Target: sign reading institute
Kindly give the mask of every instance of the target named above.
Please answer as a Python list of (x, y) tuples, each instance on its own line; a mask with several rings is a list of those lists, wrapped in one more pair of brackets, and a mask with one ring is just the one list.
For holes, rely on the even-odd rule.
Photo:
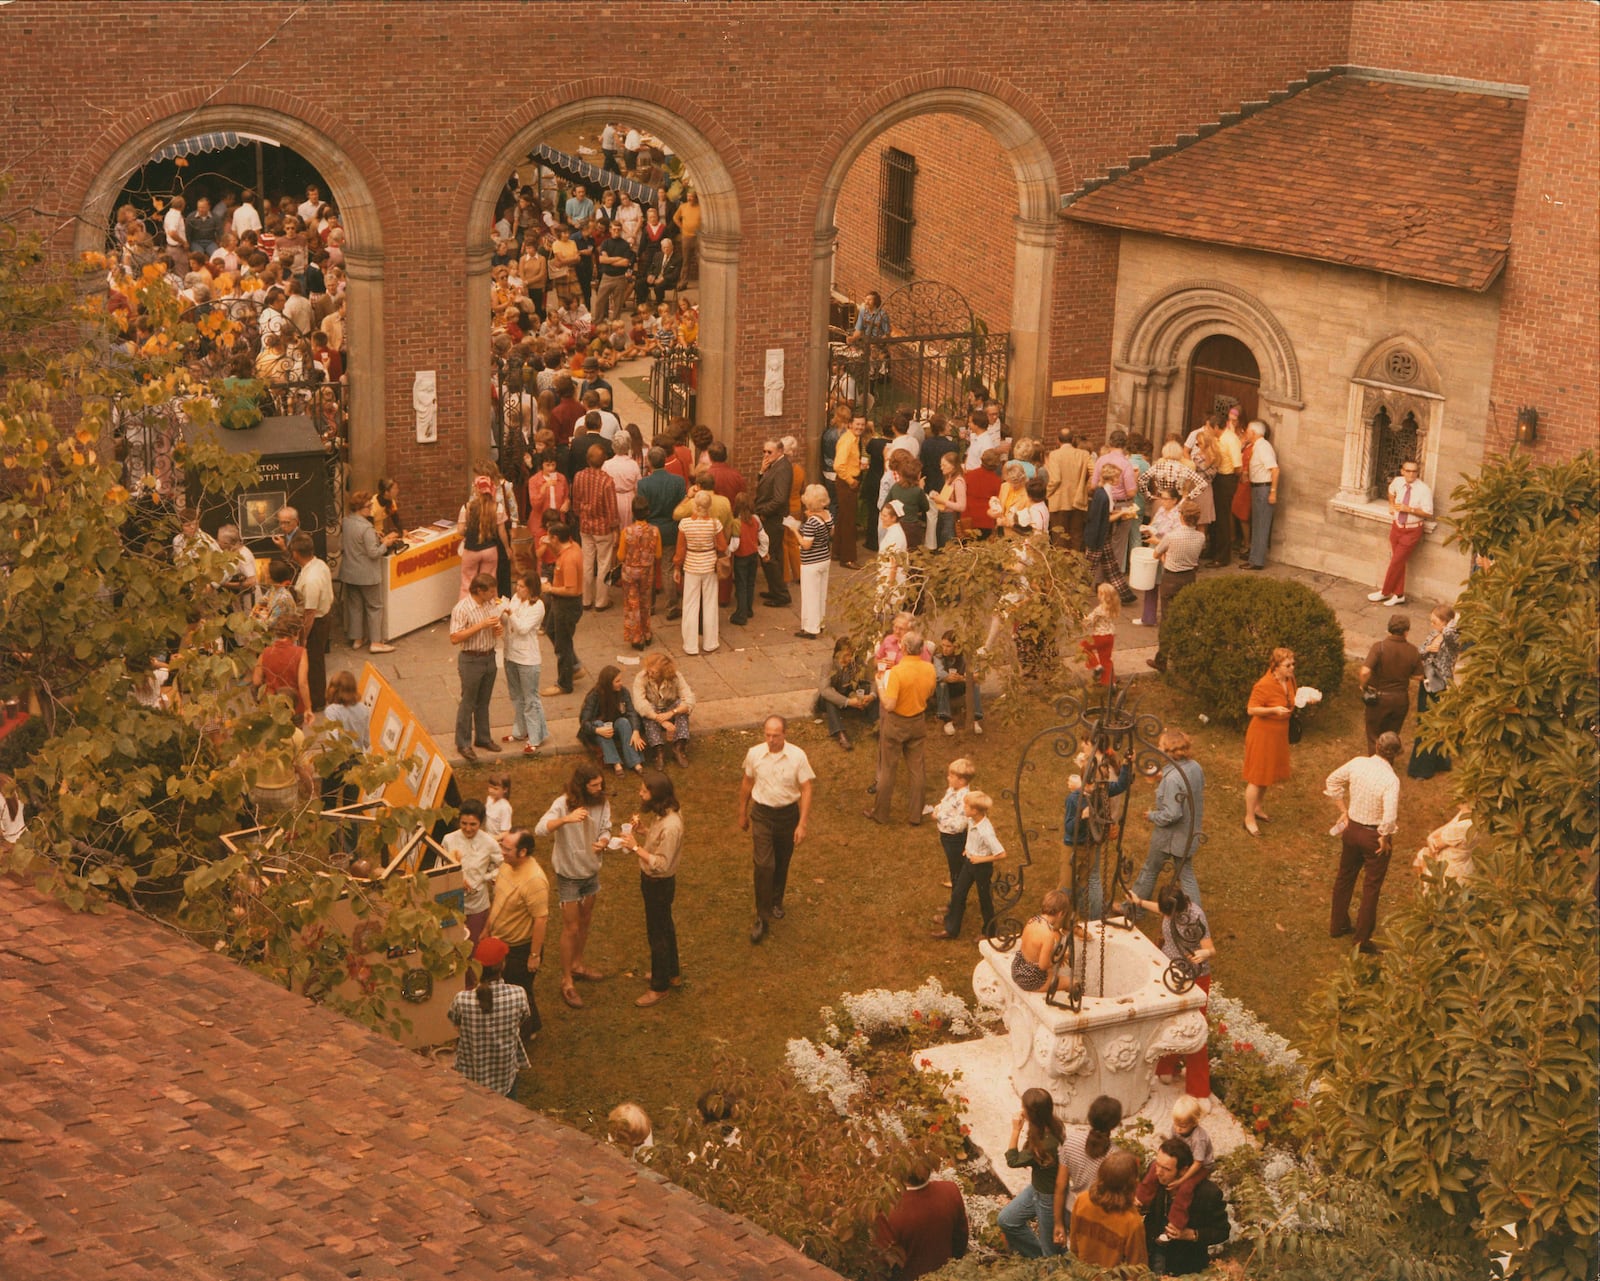
[(1053, 397), (1077, 396), (1104, 393), (1106, 389), (1106, 379), (1102, 377), (1052, 381), (1051, 392)]

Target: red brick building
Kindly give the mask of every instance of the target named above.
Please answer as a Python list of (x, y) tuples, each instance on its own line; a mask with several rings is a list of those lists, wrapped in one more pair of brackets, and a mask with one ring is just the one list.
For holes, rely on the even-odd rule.
[[(98, 246), (122, 180), (159, 146), (206, 129), (257, 130), (290, 144), (327, 176), (348, 228), (354, 472), (363, 483), (384, 471), (444, 509), (489, 433), (489, 231), (495, 198), (511, 169), (543, 135), (618, 114), (659, 133), (695, 169), (703, 199), (701, 418), (749, 452), (773, 427), (816, 439), (828, 366), (826, 315), (837, 255), (867, 243), (852, 225), (852, 166), (873, 163), (887, 132), (925, 117), (956, 116), (994, 139), (1016, 201), (979, 230), (1010, 245), (993, 259), (1000, 281), (982, 307), (1007, 309), (1012, 353), (1008, 418), (1023, 431), (1105, 427), (1109, 403), (1085, 381), (1110, 376), (1120, 233), (1063, 216), (1062, 199), (1087, 182), (1324, 67), (1364, 66), (1526, 87), (1527, 112), (1493, 364), (1491, 449), (1508, 437), (1521, 404), (1540, 410), (1539, 448), (1560, 453), (1592, 439), (1597, 417), (1595, 7), (1568, 0), (1462, 5), (1440, 0), (1258, 0), (943, 4), (687, 2), (649, 9), (603, 4), (571, 31), (572, 11), (492, 0), (429, 6), (343, 0), (327, 5), (126, 1), (104, 22), (65, 0), (23, 0), (2, 10), (9, 128), (0, 149), (11, 208), (30, 208), (60, 254)], [(419, 370), (438, 376), (438, 441), (415, 441), (410, 390)], [(786, 381), (780, 418), (762, 418), (764, 364), (769, 348), (784, 350)], [(1053, 384), (1073, 381), (1080, 394), (1052, 396)]]

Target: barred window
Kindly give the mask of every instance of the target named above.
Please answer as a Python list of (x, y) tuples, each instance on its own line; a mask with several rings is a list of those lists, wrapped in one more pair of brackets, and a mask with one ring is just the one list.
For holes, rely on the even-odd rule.
[(914, 274), (911, 255), (912, 230), (915, 222), (913, 197), (916, 169), (914, 157), (891, 146), (883, 151), (880, 168), (879, 231), (877, 256), (880, 269), (902, 279), (910, 279)]

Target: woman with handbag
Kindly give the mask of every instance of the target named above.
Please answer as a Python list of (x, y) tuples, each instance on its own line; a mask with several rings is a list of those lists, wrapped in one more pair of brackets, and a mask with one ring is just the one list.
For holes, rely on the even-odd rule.
[(1243, 779), (1246, 785), (1243, 827), (1253, 837), (1259, 837), (1258, 821), (1272, 821), (1259, 807), (1266, 788), (1290, 777), (1290, 723), (1295, 703), (1295, 655), (1291, 649), (1280, 647), (1273, 650), (1268, 671), (1255, 683), (1248, 698), (1247, 713), (1250, 718), (1245, 740)]
[(674, 560), (674, 577), (681, 589), (682, 631), (683, 648), (686, 656), (716, 652), (719, 646), (717, 580), (719, 558), (727, 551), (727, 540), (720, 522), (711, 516), (712, 490), (700, 490), (692, 498), (692, 514), (680, 521)]

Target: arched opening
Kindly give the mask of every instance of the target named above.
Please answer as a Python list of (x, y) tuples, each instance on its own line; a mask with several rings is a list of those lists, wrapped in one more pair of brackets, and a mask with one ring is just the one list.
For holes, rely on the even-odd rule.
[[(1003, 201), (1011, 215), (1009, 312), (1010, 368), (1005, 417), (1017, 433), (1037, 435), (1042, 431), (1047, 397), (1050, 316), (1059, 192), (1054, 162), (1039, 129), (1015, 107), (981, 90), (956, 87), (902, 92), (890, 85), (876, 99), (885, 103), (856, 127), (820, 178), (813, 247), (812, 316), (806, 430), (813, 438), (820, 433), (829, 381), (830, 328), (839, 241), (839, 207), (858, 163), (881, 166), (887, 162), (870, 149), (878, 139), (894, 139), (897, 127), (922, 117), (953, 116), (984, 129), (1005, 159), (1014, 186), (1015, 204)], [(919, 273), (914, 224), (908, 241), (888, 239), (881, 247), (910, 249), (897, 268), (891, 251), (885, 269), (894, 272), (908, 264)], [(997, 218), (986, 214), (972, 219), (974, 226), (993, 226)]]
[(1236, 406), (1240, 408), (1241, 422), (1246, 423), (1257, 417), (1260, 382), (1259, 366), (1254, 355), (1246, 344), (1232, 334), (1218, 333), (1202, 339), (1195, 347), (1189, 362), (1187, 405), (1184, 436), (1203, 423), (1212, 412), (1225, 414)]
[[(616, 149), (622, 152), (628, 126), (659, 141), (661, 148), (640, 146), (649, 153), (645, 187), (660, 192), (663, 178), (670, 193), (675, 184), (694, 191), (700, 216), (689, 289), (669, 291), (674, 306), (680, 295), (698, 307), (694, 417), (721, 435), (732, 434), (736, 367), (735, 307), (740, 229), (739, 207), (731, 168), (714, 146), (683, 117), (665, 107), (639, 98), (592, 96), (554, 107), (513, 129), (488, 164), (467, 209), (467, 393), (468, 459), (489, 454), (495, 439), (494, 335), (495, 259), (506, 252), (497, 246), (496, 230), (515, 230), (517, 199), (521, 187), (532, 187), (530, 208), (541, 223), (546, 212), (558, 221), (566, 220), (566, 204), (579, 178), (586, 178), (602, 191), (614, 184), (599, 173), (606, 168), (599, 144), (606, 125), (625, 126)], [(591, 166), (591, 172), (571, 168), (574, 160)], [(618, 156), (618, 169), (628, 170), (625, 156)], [(512, 212), (512, 226), (504, 225), (506, 212)], [(544, 208), (559, 199), (561, 208)], [(518, 190), (508, 188), (514, 175)]]
[[(342, 271), (345, 277), (344, 372), (348, 393), (343, 407), (348, 443), (348, 467), (355, 484), (370, 485), (384, 470), (383, 232), (374, 195), (347, 151), (320, 130), (285, 112), (250, 104), (206, 104), (136, 129), (100, 164), (79, 205), (73, 249), (78, 255), (103, 249), (119, 203), (142, 168), (170, 148), (169, 160), (209, 155), (183, 144), (209, 135), (246, 134), (247, 152), (229, 164), (243, 166), (241, 176), (259, 181), (269, 173), (265, 164), (256, 176), (253, 145), (257, 137), (295, 156), (271, 172), (280, 183), (315, 173), (344, 230)], [(234, 170), (220, 168), (215, 179), (206, 178), (198, 165), (171, 166), (172, 174), (200, 172), (200, 187), (213, 182), (220, 188)]]

